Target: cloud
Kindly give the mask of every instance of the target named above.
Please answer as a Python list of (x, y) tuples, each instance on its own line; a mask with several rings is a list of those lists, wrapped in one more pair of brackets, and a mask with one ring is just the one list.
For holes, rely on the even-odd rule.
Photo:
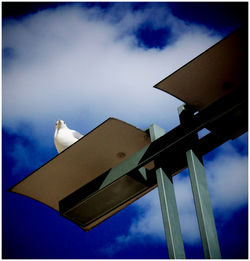
[[(169, 129), (178, 124), (176, 108), (180, 102), (176, 99), (151, 87), (155, 84), (219, 40), (220, 36), (199, 26), (183, 24), (168, 11), (162, 11), (161, 20), (166, 16), (166, 21), (164, 25), (172, 28), (172, 33), (175, 37), (175, 41), (161, 50), (156, 48), (150, 49), (141, 48), (134, 33), (144, 23), (149, 22), (159, 29), (155, 16), (149, 16), (152, 12), (156, 13), (160, 12), (159, 7), (151, 6), (144, 10), (132, 11), (130, 5), (123, 4), (126, 8), (115, 4), (112, 8), (105, 11), (95, 7), (89, 9), (76, 5), (68, 5), (54, 9), (45, 10), (18, 20), (8, 20), (3, 23), (3, 48), (5, 54), (3, 60), (5, 67), (3, 73), (3, 125), (17, 133), (19, 123), (25, 120), (34, 125), (34, 135), (42, 141), (40, 145), (49, 146), (48, 135), (53, 136), (54, 124), (58, 118), (64, 119), (70, 127), (86, 133), (98, 125), (109, 117), (116, 117), (142, 128), (146, 128), (153, 122)], [(116, 11), (116, 19), (113, 18)]]
[(217, 156), (215, 161), (207, 162), (206, 166), (208, 177), (208, 182), (212, 201), (217, 212), (219, 212), (226, 217), (228, 213), (230, 216), (235, 211), (248, 203), (248, 155), (242, 155), (234, 149), (234, 148), (230, 143), (226, 143), (220, 150), (220, 154)]

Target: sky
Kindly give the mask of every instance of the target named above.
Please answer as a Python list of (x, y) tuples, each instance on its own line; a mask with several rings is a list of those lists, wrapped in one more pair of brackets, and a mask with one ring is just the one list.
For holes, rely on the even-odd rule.
[[(2, 257), (14, 259), (69, 258), (105, 259), (122, 258), (163, 259), (168, 258), (157, 188), (107, 220), (87, 233), (49, 207), (29, 198), (6, 191), (12, 186), (57, 155), (53, 140), (56, 120), (63, 119), (70, 129), (74, 129), (85, 135), (110, 117), (118, 118), (144, 130), (154, 123), (169, 131), (179, 124), (177, 109), (181, 101), (152, 87), (157, 83), (197, 56), (243, 24), (247, 16), (248, 2), (191, 2), (128, 2), (89, 2), (83, 3), (64, 2), (29, 2), (23, 3), (3, 2), (2, 8)], [(236, 139), (228, 142), (204, 156), (204, 162), (220, 245), (223, 258), (248, 258), (248, 132)], [(185, 170), (173, 178), (185, 249), (187, 258), (203, 258), (201, 243), (192, 195), (188, 171)]]

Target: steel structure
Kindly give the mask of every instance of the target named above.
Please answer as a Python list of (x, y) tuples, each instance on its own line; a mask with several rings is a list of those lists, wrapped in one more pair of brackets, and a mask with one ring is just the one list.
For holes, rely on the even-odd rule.
[[(74, 222), (86, 231), (91, 229), (154, 188), (158, 186), (159, 195), (168, 250), (170, 258), (185, 258), (185, 254), (177, 208), (172, 177), (188, 167), (203, 248), (205, 258), (221, 258), (220, 250), (206, 178), (202, 156), (229, 140), (234, 139), (248, 130), (248, 58), (247, 27), (242, 27), (224, 39), (159, 83), (155, 87), (173, 95), (186, 102), (178, 110), (180, 121), (179, 125), (167, 133), (162, 129), (155, 125), (150, 126), (145, 132), (125, 123), (111, 118), (93, 131), (12, 188), (12, 192), (20, 193), (42, 202), (59, 211), (62, 216)], [(101, 145), (97, 143), (95, 149), (86, 156), (87, 160), (80, 159), (84, 152), (88, 152), (97, 140)], [(199, 139), (198, 132), (205, 128), (210, 131), (207, 135)], [(53, 184), (46, 189), (45, 182)], [(94, 165), (96, 161), (101, 161), (99, 166)], [(108, 151), (99, 148), (102, 144)], [(94, 156), (99, 155), (100, 159)]]

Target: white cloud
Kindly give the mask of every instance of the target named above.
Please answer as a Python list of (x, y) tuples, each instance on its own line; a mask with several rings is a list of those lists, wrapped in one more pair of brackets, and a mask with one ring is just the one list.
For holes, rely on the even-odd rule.
[(207, 170), (208, 178), (208, 183), (210, 191), (212, 201), (217, 211), (221, 212), (221, 215), (225, 215), (225, 218), (227, 218), (227, 214), (229, 215), (241, 207), (247, 204), (248, 200), (248, 159), (247, 155), (243, 156), (236, 151), (230, 143), (227, 143), (220, 148), (221, 151), (219, 155), (215, 161), (210, 161), (205, 165)]
[(54, 124), (57, 119), (61, 118), (68, 122), (68, 125), (82, 132), (88, 132), (109, 117), (116, 117), (142, 128), (146, 128), (153, 122), (169, 129), (178, 124), (176, 106), (181, 103), (174, 98), (151, 87), (152, 86), (206, 49), (217, 41), (220, 37), (201, 27), (183, 24), (168, 11), (165, 15), (170, 18), (166, 20), (176, 33), (181, 32), (175, 42), (168, 46), (164, 50), (152, 49), (146, 50), (135, 45), (137, 40), (133, 34), (135, 27), (148, 20), (150, 12), (160, 11), (151, 7), (143, 11), (132, 12), (128, 7), (121, 22), (113, 22), (111, 18), (118, 7), (116, 6), (104, 14), (97, 8), (85, 9), (75, 5), (42, 11), (18, 21), (13, 20), (3, 24), (3, 48), (9, 48), (13, 54), (11, 61), (3, 73), (3, 125), (16, 131), (20, 121), (27, 120), (34, 125), (35, 136), (40, 136), (42, 143), (48, 145), (46, 137), (53, 134)]

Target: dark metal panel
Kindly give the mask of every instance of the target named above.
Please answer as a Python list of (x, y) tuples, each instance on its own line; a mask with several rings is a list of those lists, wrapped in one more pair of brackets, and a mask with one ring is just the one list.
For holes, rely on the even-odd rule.
[[(109, 185), (103, 189), (82, 200), (76, 204), (72, 204), (71, 208), (67, 210), (64, 208), (63, 216), (73, 221), (79, 225), (84, 228), (94, 221), (98, 219), (121, 205), (135, 196), (143, 192), (147, 189), (147, 186), (135, 179), (131, 176), (126, 175), (115, 182)], [(60, 203), (60, 206), (63, 206), (63, 199)]]

